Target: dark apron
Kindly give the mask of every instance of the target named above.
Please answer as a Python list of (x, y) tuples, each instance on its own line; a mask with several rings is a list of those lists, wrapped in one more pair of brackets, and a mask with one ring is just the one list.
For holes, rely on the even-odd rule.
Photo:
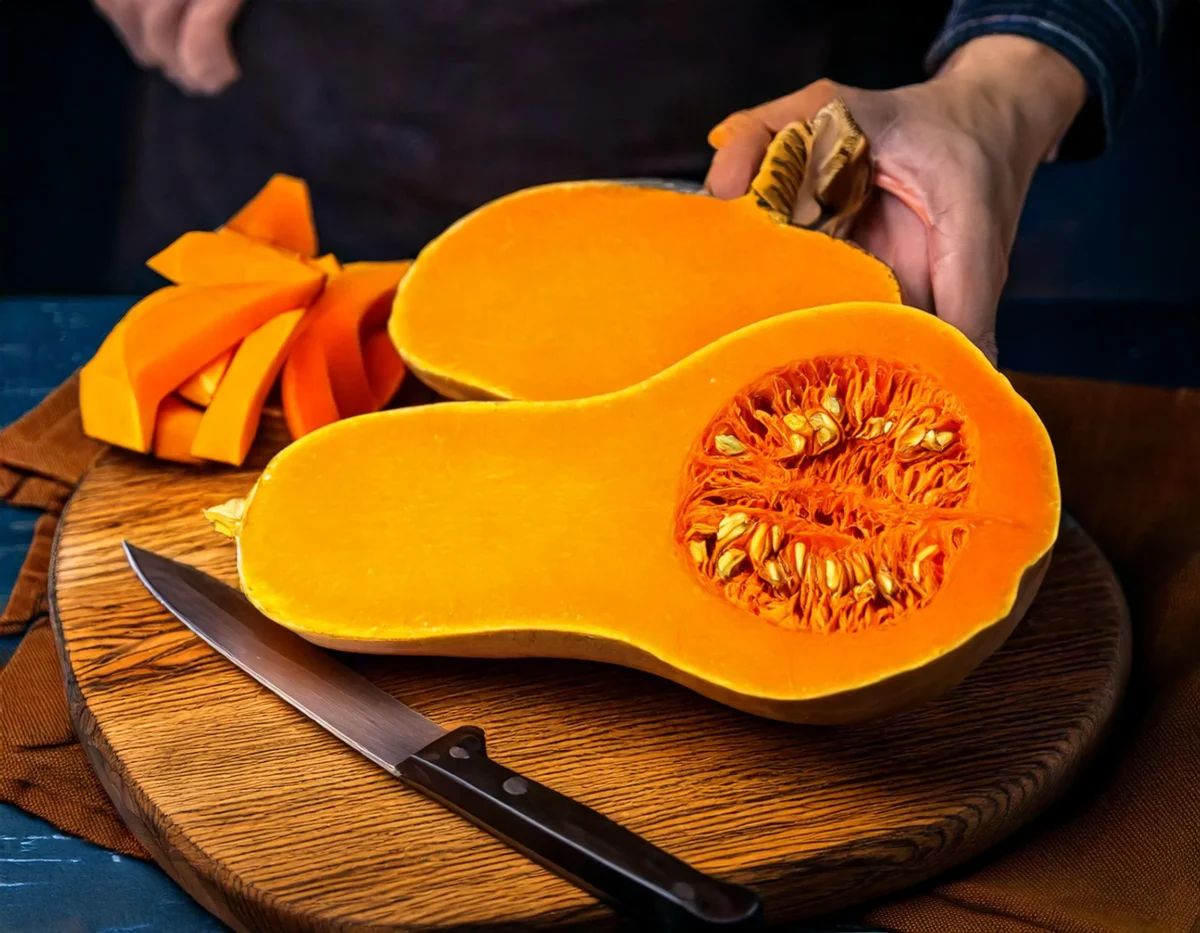
[(299, 175), (310, 183), (322, 248), (347, 260), (407, 258), (455, 219), (492, 198), (532, 184), (575, 178), (650, 176), (702, 179), (711, 156), (705, 134), (726, 114), (794, 90), (829, 72), (834, 47), (864, 49), (862, 25), (868, 21), (915, 76), (920, 52), (896, 52), (896, 23), (912, 25), (914, 17), (887, 14), (887, 2), (772, 0), (248, 0), (234, 32), (242, 79), (216, 98), (188, 98), (161, 78), (146, 76), (137, 104), (133, 145), (118, 240), (117, 288), (142, 292), (158, 282), (141, 263), (185, 230), (217, 227), (276, 171)]

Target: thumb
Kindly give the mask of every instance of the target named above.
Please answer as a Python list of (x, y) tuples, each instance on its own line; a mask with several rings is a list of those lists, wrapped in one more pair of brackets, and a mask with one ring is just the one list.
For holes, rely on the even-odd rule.
[(708, 142), (716, 150), (705, 183), (705, 188), (718, 198), (733, 199), (746, 193), (774, 135), (790, 122), (800, 119), (811, 119), (822, 107), (839, 94), (841, 88), (832, 81), (821, 79), (798, 91), (748, 110), (737, 112), (727, 117), (709, 133)]

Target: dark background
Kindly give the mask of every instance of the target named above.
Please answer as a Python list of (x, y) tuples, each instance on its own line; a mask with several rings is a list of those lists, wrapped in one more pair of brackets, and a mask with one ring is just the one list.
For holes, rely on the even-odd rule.
[[(1022, 221), (1000, 319), (1001, 365), (1033, 371), (1059, 372), (1170, 385), (1200, 385), (1200, 161), (1198, 32), (1200, 1), (1182, 0), (1170, 24), (1163, 49), (1119, 129), (1118, 143), (1095, 160), (1045, 166), (1036, 180)], [(107, 293), (114, 217), (122, 182), (124, 128), (136, 94), (138, 74), (107, 25), (84, 0), (4, 0), (0, 12), (0, 296)], [(834, 78), (866, 86), (884, 85), (889, 78), (871, 65), (887, 56), (870, 42), (907, 41), (915, 49), (924, 45), (946, 9), (944, 4), (908, 5), (896, 25), (857, 42)]]

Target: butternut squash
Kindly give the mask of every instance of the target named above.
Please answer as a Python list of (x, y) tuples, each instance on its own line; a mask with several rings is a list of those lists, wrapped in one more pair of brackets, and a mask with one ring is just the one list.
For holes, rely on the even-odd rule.
[(303, 437), (273, 458), (246, 498), (210, 513), (218, 527), (236, 538), (241, 587), (264, 614), (318, 644), (356, 652), (503, 657), (534, 655), (589, 659), (642, 668), (745, 711), (789, 721), (839, 724), (897, 712), (952, 688), (1004, 641), (1035, 595), (1058, 531), (1060, 495), (1052, 444), (1033, 410), (967, 339), (933, 315), (888, 302), (853, 302), (773, 316), (726, 335), (648, 379), (612, 393), (575, 401), (462, 403), (395, 410), (339, 422)]
[(308, 187), (304, 180), (288, 175), (275, 174), (257, 194), (226, 223), (225, 228), (255, 240), (278, 247), (308, 258), (317, 257), (317, 239)]
[(385, 330), (378, 330), (365, 337), (362, 348), (363, 358), (372, 395), (372, 410), (379, 410), (389, 402), (398, 390), (406, 371), (402, 361)]
[(314, 271), (325, 275), (326, 269), (318, 264), (308, 264), (295, 256), (226, 228), (218, 232), (192, 231), (184, 234), (149, 260), (145, 265), (176, 284), (205, 285), (271, 281), (308, 281), (314, 277)]
[[(362, 344), (364, 331), (383, 326), (398, 282), (412, 263), (402, 261), (350, 263), (329, 281), (312, 308), (310, 318), (296, 339), (294, 352), (284, 366), (283, 397), (285, 417), (294, 438), (333, 420), (373, 411), (378, 408), (367, 371)], [(330, 408), (325, 394), (327, 385), (335, 402)]]
[(190, 449), (192, 455), (198, 458), (240, 466), (248, 453), (257, 431), (266, 398), (282, 367), (292, 336), (306, 311), (300, 309), (281, 314), (264, 323), (242, 341), (196, 432)]
[(204, 415), (202, 410), (189, 404), (178, 396), (173, 394), (163, 399), (156, 414), (152, 447), (152, 454), (159, 459), (188, 464), (198, 464), (203, 462), (201, 458), (194, 456), (190, 451)]
[(182, 383), (176, 391), (179, 396), (201, 407), (206, 407), (211, 401), (238, 347), (234, 346), (227, 349)]
[(121, 365), (111, 372), (90, 363), (81, 370), (80, 392), (84, 429), (89, 436), (136, 451), (149, 452), (153, 434), (155, 414), (162, 400), (181, 383), (181, 374), (193, 372), (280, 312), (306, 306), (321, 287), (323, 277), (316, 274), (308, 281), (222, 285), (176, 286), (154, 302), (154, 313), (138, 312), (119, 333)]
[(613, 391), (645, 379), (732, 330), (776, 314), (848, 300), (901, 301), (897, 279), (884, 264), (857, 247), (822, 231), (844, 234), (866, 197), (871, 167), (864, 138), (843, 106), (835, 102), (812, 123), (793, 123), (775, 138), (747, 196), (730, 202), (650, 184), (595, 181), (543, 185), (503, 197), (461, 219), (423, 249), (398, 289), (388, 330), (408, 368), (431, 387), (450, 398), (571, 399)]

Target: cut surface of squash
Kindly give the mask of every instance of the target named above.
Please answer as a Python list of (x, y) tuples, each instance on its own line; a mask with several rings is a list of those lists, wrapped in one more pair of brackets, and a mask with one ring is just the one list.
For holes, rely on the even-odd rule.
[[(349, 417), (378, 409), (367, 371), (363, 350), (363, 333), (384, 325), (397, 284), (412, 263), (407, 261), (347, 263), (340, 274), (330, 279), (312, 308), (311, 317), (296, 341), (296, 345), (319, 343), (328, 371), (328, 378), (340, 417)], [(291, 381), (295, 382), (302, 362), (317, 356), (312, 350), (300, 350), (302, 359), (293, 370)], [(323, 391), (319, 383), (315, 391)]]
[(182, 383), (176, 391), (178, 395), (190, 402), (201, 407), (206, 407), (211, 401), (238, 347), (234, 346), (227, 349)]
[(453, 398), (568, 399), (605, 393), (639, 382), (737, 328), (791, 310), (850, 300), (900, 301), (899, 289), (888, 267), (848, 242), (775, 222), (748, 197), (730, 203), (690, 193), (599, 182), (551, 185), (520, 192), (484, 206), (425, 247), (398, 289), (389, 331), (407, 365), (434, 389)]
[(377, 410), (385, 406), (397, 392), (406, 372), (403, 362), (385, 330), (376, 330), (364, 339), (362, 349), (365, 367), (372, 394), (372, 410)]
[(321, 285), (320, 277), (307, 282), (198, 286), (177, 286), (155, 306), (154, 313), (135, 316), (121, 332), (124, 372), (104, 383), (85, 381), (81, 372), (81, 411), (85, 393), (88, 397), (88, 411), (97, 413), (90, 423), (85, 420), (85, 431), (92, 437), (136, 451), (149, 452), (152, 439), (155, 414), (161, 401), (180, 383), (180, 373), (193, 372), (277, 314), (290, 309), (307, 305)]
[(324, 349), (318, 340), (305, 340), (303, 329), (293, 343), (283, 367), (280, 385), (285, 421), (291, 437), (295, 440), (340, 418), (329, 374), (329, 368)]
[(620, 663), (657, 673), (738, 708), (789, 721), (845, 723), (902, 710), (950, 689), (1003, 642), (1034, 597), (1057, 534), (1060, 496), (1052, 446), (1033, 410), (960, 332), (931, 315), (891, 303), (855, 302), (775, 316), (723, 337), (648, 380), (613, 393), (575, 401), (433, 404), (342, 421), (308, 435), (275, 456), (250, 492), (235, 530), (241, 588), (266, 615), (320, 644), (350, 651), (499, 657), (560, 656)]
[(317, 253), (317, 238), (308, 186), (302, 179), (283, 174), (276, 174), (270, 178), (264, 187), (226, 223), (225, 228), (250, 238), (294, 252), (304, 257), (313, 258)]
[(191, 405), (173, 393), (162, 400), (156, 416), (152, 446), (152, 454), (159, 459), (188, 464), (198, 464), (204, 462), (190, 452), (204, 414), (202, 410)]
[(277, 315), (259, 327), (242, 341), (218, 389), (204, 414), (191, 446), (191, 454), (198, 458), (240, 466), (248, 453), (258, 428), (265, 400), (283, 364), (291, 338), (306, 311), (299, 309)]
[(325, 268), (305, 263), (300, 258), (231, 230), (225, 229), (217, 232), (193, 231), (184, 234), (146, 263), (148, 267), (176, 284), (204, 285), (272, 281), (308, 281), (316, 271), (325, 274)]

